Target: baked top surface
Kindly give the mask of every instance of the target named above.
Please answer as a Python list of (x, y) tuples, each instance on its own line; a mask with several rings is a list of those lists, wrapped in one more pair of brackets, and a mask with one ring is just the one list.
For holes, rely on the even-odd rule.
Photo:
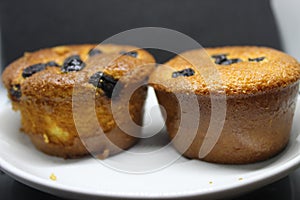
[[(150, 78), (150, 84), (156, 89), (164, 90), (172, 92), (194, 92), (197, 94), (209, 94), (209, 91), (214, 91), (225, 92), (229, 95), (246, 94), (254, 94), (258, 92), (263, 92), (268, 90), (287, 86), (297, 81), (300, 77), (300, 66), (297, 60), (286, 54), (277, 50), (265, 47), (245, 46), (229, 46), (225, 47), (209, 48), (188, 51), (179, 55), (157, 68), (152, 74)], [(199, 70), (194, 66), (198, 66)]]
[[(63, 97), (70, 96), (75, 83), (75, 81), (88, 87), (93, 88), (94, 86), (89, 83), (89, 78), (95, 73), (99, 71), (103, 71), (115, 79), (119, 79), (124, 75), (131, 72), (134, 69), (140, 66), (155, 62), (154, 58), (147, 51), (131, 46), (117, 45), (107, 44), (103, 45), (84, 44), (80, 45), (68, 45), (42, 49), (37, 51), (23, 54), (25, 55), (12, 63), (4, 70), (2, 76), (5, 87), (11, 90), (12, 88), (21, 87), (22, 96), (32, 96), (40, 98), (45, 97)], [(83, 63), (84, 67), (77, 71), (72, 71), (64, 72), (62, 69), (67, 59), (72, 56), (76, 56), (77, 55)], [(50, 62), (57, 64), (59, 66), (47, 66), (42, 70), (30, 75), (24, 75), (24, 70), (29, 67), (38, 64), (46, 64)], [(141, 70), (141, 76), (145, 76), (149, 71), (145, 70)], [(133, 54), (126, 54), (129, 53), (133, 52)]]

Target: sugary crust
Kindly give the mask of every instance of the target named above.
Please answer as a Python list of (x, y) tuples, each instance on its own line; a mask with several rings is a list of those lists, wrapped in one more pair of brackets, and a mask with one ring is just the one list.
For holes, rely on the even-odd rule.
[[(88, 44), (84, 45), (75, 45), (61, 46), (44, 49), (29, 53), (25, 53), (24, 56), (9, 65), (3, 72), (2, 77), (5, 87), (8, 89), (15, 85), (21, 84), (22, 92), (25, 96), (34, 96), (38, 98), (52, 97), (70, 97), (75, 83), (84, 84), (88, 87), (93, 87), (89, 84), (86, 84), (89, 76), (98, 71), (105, 69), (106, 72), (116, 78), (118, 78), (137, 67), (142, 66), (148, 63), (155, 63), (154, 58), (147, 52), (141, 49), (137, 49), (137, 47), (106, 44), (108, 45), (95, 45)], [(22, 75), (23, 70), (29, 66), (39, 63), (46, 63), (50, 61), (54, 61), (60, 65), (62, 65), (65, 59), (72, 55), (79, 55), (83, 61), (85, 61), (87, 66), (83, 70), (76, 72), (62, 73), (59, 67), (47, 67), (46, 69), (27, 78), (23, 78)], [(133, 50), (138, 52), (137, 59), (130, 56), (123, 56), (119, 53), (123, 51), (127, 52)], [(103, 53), (92, 57), (88, 57), (88, 52), (94, 48), (100, 49)], [(85, 79), (83, 80), (77, 80), (78, 73), (79, 75), (86, 74)]]
[[(15, 85), (20, 85), (22, 94), (20, 98), (16, 98), (8, 91), (8, 96), (12, 101), (14, 110), (20, 110), (22, 118), (22, 129), (31, 139), (34, 145), (40, 150), (48, 154), (61, 157), (68, 158), (80, 157), (91, 152), (95, 153), (102, 158), (112, 155), (130, 147), (137, 141), (137, 138), (130, 135), (121, 129), (118, 125), (128, 124), (131, 119), (140, 126), (142, 122), (142, 111), (147, 92), (147, 86), (141, 87), (135, 91), (131, 97), (129, 102), (124, 102), (122, 98), (115, 97), (115, 104), (121, 112), (117, 115), (127, 114), (122, 110), (129, 110), (129, 116), (123, 117), (117, 124), (113, 115), (111, 108), (111, 98), (107, 96), (103, 90), (89, 83), (90, 77), (95, 73), (101, 71), (112, 76), (115, 79), (119, 79), (121, 85), (125, 88), (135, 84), (144, 83), (153, 69), (154, 58), (144, 50), (130, 46), (108, 45), (87, 45), (76, 45), (62, 46), (39, 50), (31, 53), (25, 53), (25, 55), (8, 66), (3, 73), (2, 77), (5, 87), (10, 91)], [(49, 67), (30, 76), (25, 78), (22, 75), (23, 70), (31, 65), (53, 61), (61, 66), (66, 58), (72, 55), (79, 55), (86, 65), (82, 70), (63, 73), (60, 67)], [(100, 49), (102, 53), (90, 57), (88, 53), (92, 48)], [(120, 52), (128, 52), (130, 51), (137, 51), (137, 56), (124, 55)], [(78, 114), (75, 122), (74, 108)], [(89, 102), (95, 102), (91, 106)], [(98, 131), (100, 125), (102, 131)]]
[[(227, 95), (252, 94), (287, 86), (297, 81), (300, 77), (300, 65), (295, 59), (288, 55), (273, 49), (264, 47), (246, 46), (242, 47), (238, 46), (227, 46), (229, 47), (210, 48), (188, 51), (183, 53), (161, 66), (160, 65), (151, 76), (149, 81), (152, 86), (157, 89), (172, 92), (177, 92), (181, 93), (194, 92), (197, 94), (207, 95), (211, 91), (225, 91)], [(232, 59), (237, 58), (242, 59), (242, 62), (236, 63), (229, 65), (222, 65), (214, 64), (214, 59), (210, 56), (219, 54), (227, 54), (227, 59)], [(194, 76), (184, 77), (172, 78), (172, 72), (182, 70), (187, 68), (191, 68), (195, 70)], [(248, 59), (258, 58), (263, 57), (265, 59), (259, 62), (252, 61), (248, 61)], [(199, 70), (194, 66), (200, 66)]]

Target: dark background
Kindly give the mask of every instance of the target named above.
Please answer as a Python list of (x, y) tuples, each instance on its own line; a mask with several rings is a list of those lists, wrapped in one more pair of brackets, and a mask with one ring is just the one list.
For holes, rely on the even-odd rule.
[[(0, 0), (1, 56), (1, 61), (4, 67), (27, 51), (33, 51), (41, 48), (65, 44), (98, 43), (115, 34), (129, 29), (148, 26), (170, 28), (186, 34), (196, 40), (204, 47), (230, 45), (253, 45), (268, 46), (281, 49), (281, 44), (276, 24), (270, 6), (269, 0), (149, 0), (24, 0)], [(299, 170), (278, 182), (237, 198), (242, 200), (251, 199), (300, 199), (297, 189), (300, 185), (300, 174)], [(0, 173), (0, 198), (5, 200), (38, 199), (60, 199), (37, 191), (15, 181), (6, 175)], [(156, 50), (152, 50), (159, 62), (163, 62), (173, 55), (169, 53)]]
[[(269, 0), (186, 0), (136, 0), (0, 0), (0, 20), (2, 31), (2, 41), (3, 59), (2, 61), (5, 66), (12, 61), (23, 54), (24, 51), (32, 51), (41, 48), (64, 44), (87, 43), (99, 43), (110, 36), (129, 29), (148, 26), (170, 28), (186, 34), (196, 40), (204, 47), (212, 46), (235, 45), (259, 45), (268, 46), (281, 49), (280, 41), (278, 35), (277, 28), (270, 7)], [(159, 51), (153, 51), (159, 62), (163, 62), (172, 55)]]

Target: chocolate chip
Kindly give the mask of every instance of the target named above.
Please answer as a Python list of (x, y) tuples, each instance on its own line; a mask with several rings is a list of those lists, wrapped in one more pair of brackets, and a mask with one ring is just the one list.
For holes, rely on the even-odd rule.
[(102, 89), (106, 95), (107, 97), (111, 98), (112, 94), (113, 91), (116, 84), (118, 80), (116, 79), (112, 76), (103, 72), (99, 71), (100, 72), (97, 72), (90, 77), (89, 82), (91, 84), (98, 88)]
[(240, 62), (242, 62), (242, 60), (237, 58), (233, 59), (228, 59), (220, 63), (220, 65), (228, 65)]
[(24, 69), (22, 73), (22, 76), (25, 78), (29, 77), (36, 73), (45, 69), (46, 67), (46, 65), (41, 63), (33, 65), (32, 65)]
[(11, 86), (11, 87), (9, 91), (11, 95), (14, 100), (19, 100), (22, 95), (21, 90), (21, 88), (19, 84), (15, 85)]
[(227, 61), (227, 55), (229, 54), (218, 54), (216, 55), (212, 55), (211, 57), (215, 59), (215, 63), (217, 64), (221, 64), (222, 62)]
[(266, 58), (264, 57), (260, 57), (256, 58), (248, 58), (248, 61), (253, 62), (259, 62), (264, 60)]
[(102, 52), (101, 50), (93, 48), (94, 49), (91, 49), (88, 53), (89, 56), (93, 56), (99, 54), (103, 53)]
[(136, 58), (138, 54), (136, 51), (131, 51), (127, 52), (125, 51), (121, 51), (120, 54), (125, 55), (131, 56)]
[(219, 54), (215, 55), (210, 56), (215, 59), (215, 63), (217, 64), (221, 64), (223, 62), (227, 60), (227, 54)]
[(50, 61), (48, 62), (44, 65), (51, 67), (59, 67), (59, 63), (58, 65), (55, 61)]
[(228, 65), (240, 62), (242, 62), (242, 60), (237, 58), (233, 59), (228, 59), (227, 56), (229, 54), (218, 54), (216, 55), (212, 55), (211, 57), (215, 59), (215, 63), (219, 65)]
[(78, 71), (84, 68), (85, 67), (85, 63), (82, 61), (78, 55), (74, 55), (72, 56), (71, 56), (65, 59), (64, 63), (61, 69), (62, 72), (65, 72)]
[(176, 71), (172, 73), (172, 78), (176, 78), (180, 76), (184, 76), (187, 77), (191, 76), (195, 74), (195, 71), (193, 70), (194, 69), (188, 68), (180, 71)]

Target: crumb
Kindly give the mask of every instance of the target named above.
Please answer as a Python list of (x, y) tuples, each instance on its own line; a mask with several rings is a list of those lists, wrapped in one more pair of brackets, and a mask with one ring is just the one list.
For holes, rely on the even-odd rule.
[(211, 181), (209, 181), (209, 184), (213, 184), (213, 182)]
[(56, 181), (57, 179), (57, 178), (54, 173), (52, 173), (49, 178), (53, 181)]
[(44, 142), (48, 144), (49, 143), (49, 139), (47, 135), (45, 134), (43, 134)]
[(103, 159), (107, 158), (108, 157), (110, 152), (109, 149), (105, 149), (102, 153), (97, 155), (97, 158), (102, 160)]
[(237, 179), (240, 181), (244, 179), (242, 178)]

